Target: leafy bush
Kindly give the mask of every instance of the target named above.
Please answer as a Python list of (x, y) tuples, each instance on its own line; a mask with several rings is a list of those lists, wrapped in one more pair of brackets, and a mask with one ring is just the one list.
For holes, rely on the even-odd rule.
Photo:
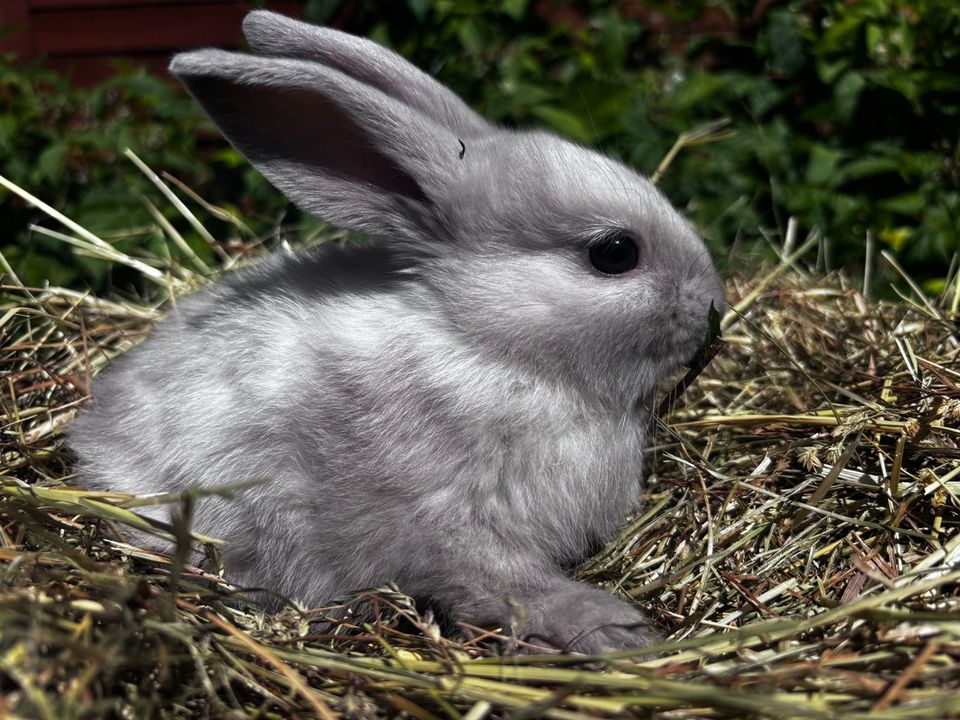
[[(214, 128), (205, 120), (195, 103), (169, 82), (141, 71), (121, 73), (109, 81), (88, 91), (71, 89), (66, 78), (37, 66), (21, 68), (11, 56), (0, 60), (0, 97), (5, 111), (0, 115), (0, 173), (89, 229), (112, 237), (119, 247), (137, 245), (159, 254), (165, 250), (142, 195), (151, 188), (149, 181), (122, 157), (129, 146), (152, 167), (165, 170), (194, 186), (212, 190), (212, 199), (245, 203), (249, 215), (254, 207), (276, 211), (285, 205), (234, 150), (224, 148)], [(12, 194), (0, 189), (0, 225), (6, 232), (0, 238), (0, 248), (23, 282), (36, 286), (47, 280), (53, 284), (104, 287), (116, 269), (107, 263), (72, 254), (64, 244), (27, 229), (28, 225), (45, 217)], [(186, 233), (188, 241), (205, 260), (213, 253), (209, 245)], [(122, 276), (111, 278), (123, 287), (135, 280)]]
[[(948, 262), (960, 246), (960, 129), (960, 5), (953, 0), (759, 3), (736, 0), (678, 3), (656, 0), (554, 2), (550, 0), (411, 0), (401, 3), (306, 0), (306, 18), (372, 37), (395, 48), (449, 85), (488, 116), (509, 126), (546, 125), (582, 143), (595, 145), (650, 173), (681, 133), (723, 116), (731, 118), (732, 138), (682, 151), (662, 181), (663, 189), (696, 222), (715, 250), (783, 235), (788, 217), (795, 216), (802, 230), (818, 227), (828, 239), (826, 265), (861, 263), (868, 231), (898, 255), (911, 271), (942, 288)], [(0, 124), (0, 171), (63, 207), (79, 221), (100, 232), (147, 221), (139, 198), (124, 191), (143, 182), (127, 164), (114, 161), (123, 145), (131, 146), (153, 167), (176, 173), (213, 200), (261, 210), (265, 222), (285, 206), (231, 151), (213, 143), (195, 105), (166, 84), (143, 75), (119, 78), (86, 94), (66, 90), (62, 82), (46, 75), (44, 93), (30, 89), (37, 83), (4, 66), (2, 80), (14, 109)], [(36, 278), (53, 249), (41, 244), (26, 250), (21, 233), (14, 259)], [(77, 276), (62, 256), (45, 276), (73, 283)], [(13, 227), (21, 227), (27, 214), (19, 209)]]

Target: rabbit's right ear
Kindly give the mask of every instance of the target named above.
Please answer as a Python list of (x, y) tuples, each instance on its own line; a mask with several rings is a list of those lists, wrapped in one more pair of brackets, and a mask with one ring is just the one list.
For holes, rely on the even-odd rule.
[(247, 14), (243, 22), (243, 32), (253, 50), (262, 55), (310, 60), (333, 68), (403, 102), (435, 122), (455, 132), (461, 138), (478, 137), (493, 132), (493, 127), (454, 93), (396, 53), (370, 40), (329, 28), (312, 25), (267, 10), (255, 10)]
[(256, 56), (217, 50), (200, 50), (175, 55), (169, 71), (183, 82), (228, 138), (273, 184), (304, 209), (345, 228), (355, 229), (371, 235), (422, 234), (423, 228), (435, 225), (434, 206), (462, 167), (459, 137), (399, 101), (332, 68), (302, 60)]

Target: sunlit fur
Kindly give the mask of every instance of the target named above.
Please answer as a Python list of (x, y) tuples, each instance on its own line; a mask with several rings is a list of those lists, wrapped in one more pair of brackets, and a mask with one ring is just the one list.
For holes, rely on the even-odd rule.
[[(290, 256), (276, 256), (176, 304), (147, 341), (117, 360), (93, 385), (93, 399), (70, 431), (70, 441), (80, 458), (80, 479), (89, 486), (144, 494), (270, 478), (231, 499), (206, 497), (195, 510), (194, 529), (226, 540), (226, 575), (240, 585), (267, 588), (310, 604), (390, 580), (453, 618), (506, 629), (533, 640), (584, 652), (648, 644), (656, 635), (638, 609), (596, 588), (567, 579), (562, 572), (607, 538), (634, 505), (641, 491), (641, 458), (657, 386), (693, 354), (705, 335), (708, 307), (724, 303), (720, 283), (699, 237), (648, 181), (613, 160), (543, 132), (513, 132), (489, 125), (436, 82), (395, 55), (365, 40), (257, 11), (243, 25), (257, 56), (210, 50), (179, 55), (171, 66), (233, 142), (270, 180), (308, 211), (369, 235), (368, 243), (332, 244)], [(587, 260), (590, 240), (613, 228), (640, 239), (640, 265), (622, 276), (603, 276)]]

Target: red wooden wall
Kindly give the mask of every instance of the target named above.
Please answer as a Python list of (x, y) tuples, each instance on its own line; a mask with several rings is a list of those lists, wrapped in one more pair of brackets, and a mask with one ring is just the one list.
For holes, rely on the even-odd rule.
[[(162, 71), (174, 51), (204, 46), (235, 47), (242, 43), (241, 20), (253, 4), (250, 0), (0, 0), (0, 53), (12, 51), (25, 60), (44, 55), (51, 67), (72, 73), (75, 84), (91, 84), (110, 74), (119, 59)], [(296, 17), (302, 9), (302, 0), (277, 0), (259, 4)]]

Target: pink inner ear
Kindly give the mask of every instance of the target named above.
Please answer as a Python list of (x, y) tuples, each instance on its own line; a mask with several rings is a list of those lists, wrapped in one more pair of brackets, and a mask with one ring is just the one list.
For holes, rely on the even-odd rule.
[(238, 85), (213, 77), (196, 77), (189, 80), (191, 88), (229, 140), (254, 163), (281, 160), (316, 168), (319, 173), (373, 186), (389, 193), (401, 195), (425, 203), (428, 199), (418, 183), (395, 162), (379, 150), (368, 134), (332, 101), (319, 92), (300, 88), (282, 88), (267, 86)]

